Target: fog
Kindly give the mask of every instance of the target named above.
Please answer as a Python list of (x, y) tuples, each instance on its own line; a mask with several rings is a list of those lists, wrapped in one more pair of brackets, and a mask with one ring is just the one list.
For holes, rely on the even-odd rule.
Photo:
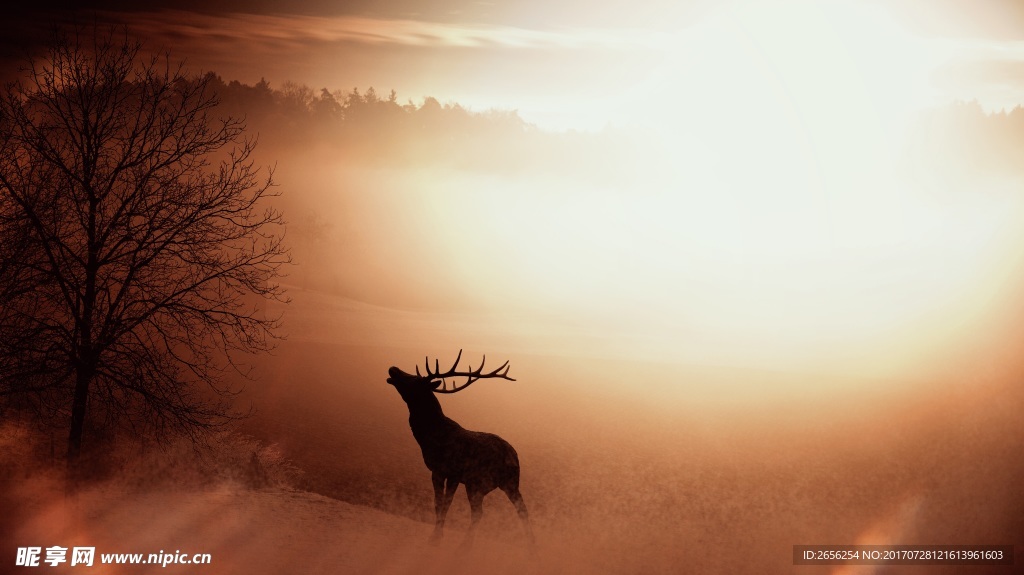
[[(243, 430), (280, 446), (305, 473), (301, 485), (314, 492), (420, 521), (426, 539), (433, 512), (429, 474), (408, 427), (406, 406), (385, 379), (391, 365), (410, 371), (427, 357), (450, 363), (459, 349), (474, 366), (485, 353), (491, 366), (509, 359), (516, 382), (488, 381), (441, 401), (446, 414), (468, 428), (500, 434), (517, 448), (522, 466), (522, 487), (540, 546), (538, 569), (543, 572), (670, 572), (745, 573), (791, 572), (794, 544), (837, 543), (1022, 544), (1024, 505), (1017, 487), (1024, 480), (1021, 363), (1014, 346), (1019, 340), (1021, 263), (1012, 228), (1020, 212), (1003, 212), (974, 246), (936, 245), (920, 257), (937, 257), (939, 276), (885, 276), (866, 276), (841, 298), (801, 306), (816, 290), (774, 301), (775, 329), (764, 329), (766, 318), (737, 316), (731, 325), (708, 321), (734, 303), (717, 282), (687, 292), (714, 265), (659, 280), (656, 266), (635, 270), (635, 283), (614, 278), (617, 262), (567, 260), (558, 282), (545, 277), (511, 245), (495, 240), (494, 228), (523, 224), (523, 242), (539, 228), (508, 206), (540, 192), (583, 203), (555, 179), (512, 175), (503, 183), (490, 176), (456, 171), (332, 168), (321, 155), (317, 171), (291, 167), (278, 173), (282, 186), (320, 192), (312, 207), (293, 199), (292, 213), (310, 212), (327, 222), (315, 260), (297, 253), (291, 304), (282, 308), (287, 336), (273, 356), (257, 359), (259, 377), (242, 396), (259, 410)], [(487, 541), (524, 545), (512, 506), (497, 491), (486, 498), (480, 531)], [(499, 546), (461, 566), (500, 572), (523, 558)], [(450, 538), (468, 525), (469, 508), (460, 490), (449, 514)], [(487, 197), (493, 212), (465, 208), (474, 193)], [(973, 234), (947, 212), (948, 235)], [(802, 566), (800, 572), (892, 572)], [(844, 309), (860, 289), (883, 299), (852, 301), (864, 309)], [(890, 307), (873, 304), (902, 292)], [(550, 249), (572, 251), (571, 239)], [(925, 572), (929, 569), (901, 567), (898, 572)]]
[[(639, 572), (689, 570), (718, 573), (789, 572), (792, 545), (841, 541), (864, 543), (925, 542), (955, 544), (969, 541), (1020, 544), (1021, 502), (1018, 489), (1024, 469), (1018, 456), (1024, 437), (1019, 411), (1024, 396), (1017, 381), (1006, 377), (936, 380), (917, 385), (863, 385), (840, 377), (537, 353), (518, 349), (497, 326), (369, 307), (314, 295), (317, 322), (363, 337), (342, 336), (330, 342), (331, 327), (318, 334), (311, 324), (296, 325), (294, 334), (260, 370), (273, 387), (252, 386), (250, 397), (261, 411), (246, 426), (247, 431), (279, 442), (305, 473), (305, 486), (316, 492), (424, 521), (418, 537), (427, 538), (433, 508), (429, 476), (408, 427), (406, 406), (384, 379), (389, 364), (411, 370), (423, 353), (447, 362), (460, 345), (467, 360), (499, 348), (518, 382), (488, 381), (442, 400), (446, 414), (468, 428), (498, 433), (517, 447), (522, 467), (522, 488), (540, 545), (543, 572)], [(524, 545), (512, 507), (497, 491), (486, 498), (481, 533), (491, 539)], [(469, 507), (460, 491), (450, 512), (450, 539), (468, 524)], [(809, 392), (773, 393), (765, 390), (792, 389), (796, 383)], [(305, 303), (297, 292), (295, 307)]]
[[(733, 341), (695, 313), (691, 324), (679, 319), (693, 303), (682, 299), (662, 317), (656, 312), (666, 301), (653, 298), (636, 315), (615, 307), (624, 301), (598, 288), (576, 303), (534, 285), (508, 251), (487, 259), (489, 244), (473, 239), (493, 222), (452, 219), (450, 235), (433, 233), (448, 216), (428, 201), (445, 186), (479, 182), (481, 176), (466, 173), (332, 168), (322, 158), (284, 158), (276, 178), (291, 193), (280, 200), (295, 218), (296, 261), (287, 280), (291, 302), (270, 304), (265, 313), (282, 315), (284, 336), (272, 354), (253, 358), (254, 374), (237, 404), (256, 410), (238, 430), (275, 449), (301, 472), (293, 484), (301, 490), (245, 490), (229, 479), (219, 487), (140, 485), (122, 478), (63, 502), (58, 482), (13, 482), (4, 503), (14, 514), (5, 529), (15, 540), (79, 541), (133, 553), (168, 546), (213, 553), (220, 573), (278, 572), (300, 564), (304, 572), (368, 571), (405, 572), (646, 572), (769, 573), (929, 572), (927, 566), (853, 571), (847, 568), (792, 566), (793, 544), (1012, 544), (1024, 549), (1024, 507), (1018, 487), (1024, 480), (1021, 366), (1013, 343), (1020, 341), (1019, 259), (1001, 258), (1002, 282), (989, 286), (984, 272), (972, 284), (991, 299), (945, 315), (933, 306), (926, 321), (896, 315), (889, 328), (863, 334), (839, 331), (803, 350), (810, 336), (782, 320), (775, 336), (760, 334)], [(467, 428), (499, 434), (517, 448), (522, 468), (521, 486), (539, 545), (532, 560), (512, 506), (498, 491), (487, 496), (474, 550), (458, 550), (470, 509), (461, 489), (450, 510), (446, 542), (437, 548), (426, 545), (434, 515), (430, 477), (408, 425), (407, 407), (385, 379), (392, 364), (410, 372), (427, 357), (450, 363), (461, 348), (467, 363), (510, 361), (513, 381), (485, 381), (441, 400), (446, 414)], [(143, 465), (152, 454), (132, 458), (133, 466)], [(176, 466), (154, 466), (159, 477)], [(139, 509), (152, 511), (140, 525)]]
[[(241, 286), (251, 291), (280, 279), (289, 301), (244, 300), (259, 318), (281, 318), (275, 350), (246, 358), (230, 392), (175, 387), (176, 399), (229, 399), (244, 417), (197, 445), (152, 426), (136, 407), (164, 409), (128, 376), (103, 379), (72, 349), (26, 345), (31, 361), (66, 355), (73, 363), (0, 382), (0, 566), (29, 546), (96, 546), (98, 553), (210, 552), (213, 565), (94, 569), (138, 573), (926, 573), (933, 567), (794, 566), (793, 545), (860, 544), (1014, 545), (1017, 566), (1024, 553), (1024, 295), (1024, 109), (997, 110), (1022, 101), (1014, 11), (1005, 6), (917, 8), (919, 4), (799, 0), (547, 6), (475, 4), (459, 12), (453, 4), (273, 3), (169, 3), (160, 11), (107, 9), (90, 17), (52, 10), (53, 23), (121, 23), (173, 70), (181, 57), (194, 79), (173, 82), (174, 91), (200, 86), (219, 98), (208, 119), (244, 118), (245, 136), (259, 142), (251, 158), (281, 193), (260, 206), (282, 210), (292, 263), (279, 278), (272, 265)], [(498, 434), (516, 448), (537, 549), (531, 551), (512, 504), (497, 490), (487, 496), (474, 547), (460, 547), (471, 520), (464, 488), (455, 496), (442, 544), (427, 543), (435, 520), (431, 478), (388, 369), (451, 363), (460, 351), (464, 364), (510, 365), (511, 381), (491, 379), (440, 399), (445, 414), (468, 429)], [(174, 343), (194, 340), (173, 321), (159, 355), (167, 384), (217, 367), (217, 357), (200, 354), (183, 366)], [(33, 9), (9, 13), (7, 45), (36, 53), (43, 19)], [(238, 328), (231, 293), (209, 293), (226, 336), (246, 350), (262, 337)], [(47, 193), (57, 178), (4, 141), (6, 164)], [(88, 316), (92, 269), (81, 282), (50, 290)], [(19, 314), (49, 331), (50, 320), (11, 274)], [(89, 118), (94, 100), (57, 67), (53, 76)], [(68, 426), (72, 405), (86, 407), (82, 459)], [(22, 266), (49, 290), (48, 248)], [(93, 386), (69, 394), (54, 377), (65, 367)], [(118, 301), (133, 272), (104, 283), (98, 297)], [(71, 107), (23, 143), (58, 137)], [(188, 410), (180, 420), (188, 433), (207, 421)], [(142, 170), (98, 155), (103, 170)], [(27, 202), (20, 199), (3, 218), (19, 224)], [(9, 57), (0, 54), (0, 78), (17, 76)], [(13, 90), (7, 100), (15, 108), (35, 99)], [(86, 237), (88, 268), (96, 258), (92, 226)], [(74, 136), (52, 152), (76, 156)], [(3, 326), (31, 345), (45, 340)], [(1010, 574), (1011, 566), (965, 570)], [(71, 204), (69, 223), (87, 212)]]
[[(295, 263), (284, 280), (291, 302), (270, 302), (262, 313), (281, 317), (283, 337), (273, 353), (251, 358), (253, 373), (236, 405), (255, 410), (238, 429), (301, 471), (285, 488), (247, 490), (236, 476), (172, 487), (112, 474), (111, 483), (62, 502), (57, 482), (9, 480), (2, 504), (13, 510), (3, 532), (20, 541), (66, 533), (88, 543), (125, 545), (135, 552), (170, 544), (215, 553), (225, 572), (279, 572), (300, 562), (303, 571), (545, 572), (847, 573), (851, 570), (792, 566), (793, 544), (1012, 544), (1024, 550), (1024, 480), (1021, 360), (1024, 216), (1014, 173), (933, 171), (868, 162), (854, 149), (840, 167), (807, 169), (801, 156), (748, 144), (733, 158), (704, 152), (674, 164), (666, 156), (679, 141), (640, 131), (587, 136), (541, 135), (530, 141), (552, 146), (518, 156), (498, 140), (495, 166), (446, 156), (489, 139), (437, 151), (414, 141), (412, 158), (379, 152), (401, 142), (381, 138), (368, 153), (321, 138), (303, 144), (271, 133), (258, 150), (260, 164), (273, 164)], [(522, 468), (521, 485), (539, 546), (531, 560), (512, 506), (497, 491), (486, 498), (477, 546), (470, 552), (456, 550), (470, 517), (462, 490), (449, 513), (448, 538), (439, 549), (426, 546), (434, 513), (430, 476), (409, 427), (407, 407), (385, 379), (390, 365), (410, 372), (425, 359), (452, 362), (461, 349), (466, 363), (510, 361), (513, 381), (485, 381), (441, 400), (445, 413), (468, 429), (497, 433), (517, 448)], [(151, 453), (126, 458), (173, 483), (179, 479)], [(545, 152), (569, 149), (578, 154), (550, 159)], [(233, 451), (244, 468), (249, 443)], [(160, 510), (140, 524), (139, 509)]]

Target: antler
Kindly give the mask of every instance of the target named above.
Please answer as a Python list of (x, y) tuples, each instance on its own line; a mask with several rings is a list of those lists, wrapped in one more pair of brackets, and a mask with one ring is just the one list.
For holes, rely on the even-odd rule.
[[(482, 372), (486, 361), (486, 355), (482, 360), (481, 364), (475, 371), (470, 364), (469, 371), (455, 371), (461, 358), (461, 348), (453, 365), (448, 371), (441, 373), (439, 369), (439, 362), (435, 358), (435, 369), (431, 371), (429, 365), (429, 357), (426, 358), (425, 365), (427, 373), (425, 379), (430, 380), (439, 380), (440, 387), (432, 390), (436, 393), (454, 393), (462, 390), (480, 379), (491, 378), (501, 378), (511, 381), (517, 381), (507, 375), (510, 368), (508, 360), (496, 369), (486, 373)], [(466, 377), (467, 381), (461, 385), (453, 385), (452, 389), (447, 388), (446, 379), (450, 377)], [(421, 375), (416, 367), (417, 376)]]

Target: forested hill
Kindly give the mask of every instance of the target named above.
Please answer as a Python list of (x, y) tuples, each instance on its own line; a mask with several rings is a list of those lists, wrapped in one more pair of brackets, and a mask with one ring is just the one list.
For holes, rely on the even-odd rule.
[[(525, 121), (516, 110), (474, 110), (453, 102), (441, 102), (430, 96), (414, 99), (395, 93), (380, 94), (374, 87), (345, 90), (316, 89), (290, 82), (274, 87), (264, 79), (252, 86), (208, 72), (202, 78), (221, 100), (218, 114), (244, 118), (250, 133), (258, 135), (261, 147), (275, 149), (323, 145), (339, 149), (339, 160), (364, 164), (445, 167), (490, 172), (558, 172), (584, 178), (628, 177), (638, 171), (686, 171), (686, 158), (660, 148), (647, 129), (611, 125), (598, 132), (551, 132)], [(921, 166), (1015, 173), (1024, 172), (1024, 109), (1018, 107), (1008, 111), (985, 111), (977, 102), (956, 102), (921, 113), (913, 122), (907, 138), (905, 160)], [(685, 132), (685, 125), (666, 128)]]
[(249, 132), (258, 135), (261, 147), (293, 149), (313, 145), (325, 145), (337, 148), (346, 161), (407, 166), (425, 165), (485, 171), (562, 170), (571, 165), (573, 158), (609, 158), (629, 148), (621, 133), (549, 132), (528, 123), (514, 110), (471, 110), (457, 103), (443, 103), (427, 95), (417, 103), (408, 98), (403, 102), (394, 90), (383, 96), (372, 87), (347, 91), (319, 89), (288, 82), (276, 88), (264, 80), (250, 86), (233, 80), (227, 82), (210, 71), (202, 78), (218, 94), (220, 101), (219, 114), (244, 118)]

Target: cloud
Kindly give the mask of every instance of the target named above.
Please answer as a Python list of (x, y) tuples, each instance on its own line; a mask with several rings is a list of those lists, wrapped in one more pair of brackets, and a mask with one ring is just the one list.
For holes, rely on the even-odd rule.
[(191, 72), (213, 71), (225, 78), (251, 84), (263, 79), (276, 86), (286, 81), (332, 89), (373, 86), (385, 93), (394, 88), (402, 99), (430, 96), (478, 109), (497, 108), (520, 110), (529, 121), (559, 126), (599, 126), (607, 122), (607, 109), (620, 104), (613, 98), (625, 87), (641, 86), (653, 68), (670, 55), (678, 39), (667, 32), (646, 31), (637, 28), (567, 27), (431, 21), (417, 18), (383, 18), (351, 15), (217, 14), (170, 10), (100, 13), (100, 24), (127, 25), (133, 35), (145, 41), (145, 51), (168, 51), (173, 61), (183, 61)]
[(541, 30), (510, 26), (430, 22), (404, 19), (380, 19), (352, 16), (335, 17), (294, 15), (220, 14), (216, 15), (167, 10), (141, 13), (106, 13), (106, 17), (115, 22), (126, 24), (142, 37), (173, 39), (177, 42), (234, 41), (245, 44), (272, 43), (294, 46), (309, 43), (354, 43), (372, 45), (398, 45), (416, 47), (541, 49), (600, 50), (657, 50), (667, 45), (670, 39), (667, 34), (641, 30), (575, 29)]
[(1017, 0), (870, 0), (883, 6), (894, 14), (901, 22), (922, 34), (933, 37), (964, 38), (982, 38), (1002, 40), (1019, 39), (1024, 38), (1024, 4)]

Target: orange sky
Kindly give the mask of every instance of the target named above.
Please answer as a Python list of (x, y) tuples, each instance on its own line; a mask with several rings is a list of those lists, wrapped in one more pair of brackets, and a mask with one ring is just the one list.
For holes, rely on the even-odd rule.
[[(594, 3), (517, 3), (514, 7), (484, 3), (330, 3), (157, 2), (144, 10), (124, 8), (128, 3), (92, 2), (101, 22), (125, 22), (152, 47), (167, 47), (192, 68), (251, 83), (265, 77), (278, 88), (287, 80), (344, 91), (372, 86), (418, 102), (428, 95), (470, 106), (518, 109), (525, 119), (546, 128), (600, 129), (608, 124), (636, 129), (637, 156), (659, 170), (637, 163), (632, 181), (593, 186), (538, 177), (476, 180), (468, 174), (406, 173), (394, 177), (393, 188), (373, 174), (362, 241), (379, 255), (387, 244), (400, 251), (416, 238), (386, 241), (372, 224), (382, 213), (415, 221), (434, 247), (449, 256), (451, 274), (497, 306), (516, 300), (532, 309), (566, 311), (590, 318), (592, 330), (613, 331), (650, 349), (690, 349), (687, 358), (790, 366), (809, 357), (873, 355), (919, 359), (952, 332), (973, 333), (994, 313), (993, 296), (1020, 246), (1021, 201), (994, 182), (907, 184), (894, 166), (910, 121), (923, 109), (959, 98), (977, 98), (991, 108), (1023, 102), (1024, 28), (1013, 2), (921, 1), (734, 0), (729, 2)], [(474, 241), (423, 214), (456, 214), (460, 220), (494, 222), (474, 232)], [(10, 43), (21, 37), (23, 48), (43, 20), (38, 14), (15, 15)], [(332, 176), (319, 164), (309, 171), (320, 185)], [(493, 261), (489, 275), (460, 262)], [(515, 262), (514, 274), (504, 273), (506, 262)]]
[[(187, 57), (190, 66), (253, 84), (263, 76), (278, 86), (288, 80), (331, 89), (372, 86), (417, 101), (428, 95), (478, 108), (497, 107), (519, 109), (528, 120), (550, 127), (592, 129), (635, 121), (634, 110), (648, 106), (650, 93), (659, 90), (664, 98), (679, 98), (693, 87), (714, 82), (714, 77), (685, 65), (689, 57), (710, 63), (722, 76), (737, 75), (728, 68), (737, 62), (751, 69), (773, 70), (774, 64), (788, 62), (795, 53), (823, 58), (822, 62), (792, 61), (799, 73), (816, 73), (822, 66), (845, 72), (850, 65), (871, 71), (865, 82), (882, 86), (883, 105), (953, 99), (978, 99), (995, 108), (1024, 102), (1024, 83), (1019, 72), (1024, 63), (1024, 14), (1011, 0), (876, 1), (856, 0), (752, 2), (748, 0), (632, 3), (623, 1), (502, 4), (453, 0), (437, 2), (325, 2), (159, 1), (140, 9), (130, 2), (96, 0), (70, 3), (78, 7), (77, 18), (130, 24), (154, 49), (169, 48), (176, 57)], [(68, 6), (65, 2), (41, 2), (9, 14), (0, 54), (6, 62), (38, 39), (50, 20), (72, 18), (66, 10), (45, 10), (50, 6)]]

